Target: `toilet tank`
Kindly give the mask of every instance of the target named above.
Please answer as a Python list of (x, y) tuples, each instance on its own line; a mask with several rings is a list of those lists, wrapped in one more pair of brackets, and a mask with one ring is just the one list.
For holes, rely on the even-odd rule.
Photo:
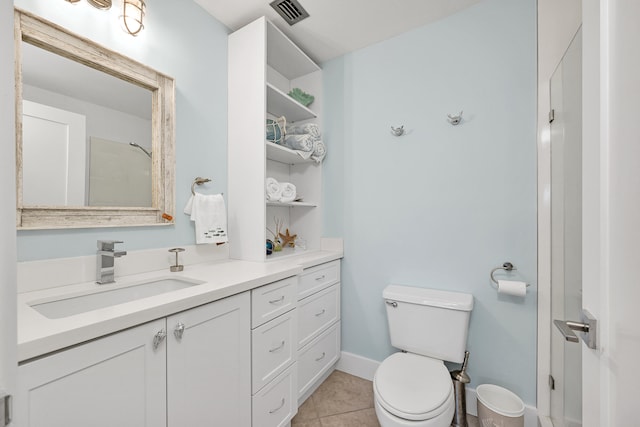
[(467, 340), (470, 314), (473, 307), (473, 296), (470, 294), (421, 288), (398, 285), (388, 285), (383, 292), (383, 298), (385, 299), (391, 342), (394, 347), (412, 353), (419, 354), (437, 359), (460, 363), (463, 361)]

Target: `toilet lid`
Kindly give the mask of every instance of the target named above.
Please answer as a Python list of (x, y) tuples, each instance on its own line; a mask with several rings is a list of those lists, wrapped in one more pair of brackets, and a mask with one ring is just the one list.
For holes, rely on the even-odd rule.
[(395, 353), (383, 361), (376, 371), (374, 379), (374, 391), (381, 406), (398, 417), (410, 420), (426, 420), (437, 416), (446, 410), (449, 405), (444, 405), (454, 390), (449, 372), (442, 361), (423, 356), (407, 353)]

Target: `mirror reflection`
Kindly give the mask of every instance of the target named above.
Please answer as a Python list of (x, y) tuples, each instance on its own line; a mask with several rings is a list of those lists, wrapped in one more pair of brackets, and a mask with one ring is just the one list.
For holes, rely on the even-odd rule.
[(23, 206), (152, 207), (152, 92), (141, 87), (22, 41), (23, 115)]

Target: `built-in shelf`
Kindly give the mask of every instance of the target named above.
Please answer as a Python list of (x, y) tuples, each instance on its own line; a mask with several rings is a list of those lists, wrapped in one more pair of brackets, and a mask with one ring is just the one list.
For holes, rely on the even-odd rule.
[(302, 202), (267, 202), (267, 206), (282, 207), (317, 207), (317, 205), (312, 203)]
[[(285, 116), (287, 124), (311, 122), (321, 127), (323, 72), (318, 65), (266, 18), (262, 17), (229, 35), (228, 49), (228, 96), (230, 100), (228, 111), (228, 191), (246, 196), (228, 200), (228, 217), (233, 218), (228, 225), (228, 233), (234, 237), (229, 245), (230, 258), (252, 261), (274, 260), (300, 253), (300, 248), (296, 251), (287, 249), (267, 257), (265, 251), (265, 239), (271, 238), (269, 229), (274, 230), (276, 222), (299, 236), (303, 236), (307, 250), (320, 250), (322, 234), (322, 163), (301, 157), (309, 154), (267, 141), (265, 137), (265, 120)], [(295, 183), (297, 192), (305, 197), (303, 202), (279, 203), (265, 202), (265, 177), (273, 177), (279, 181)], [(293, 87), (315, 96), (314, 103), (308, 108), (287, 94)]]
[(312, 159), (305, 159), (299, 155), (296, 151), (269, 141), (266, 141), (266, 157), (271, 160), (290, 165), (297, 164), (310, 163), (315, 161)]
[(275, 68), (289, 80), (293, 80), (297, 78), (311, 73), (320, 70), (320, 67), (310, 58), (280, 30), (270, 22), (267, 21), (267, 62), (270, 66)]
[(273, 85), (267, 82), (266, 84), (267, 90), (267, 112), (277, 117), (285, 116), (288, 122), (293, 122), (315, 118), (318, 116), (315, 113)]

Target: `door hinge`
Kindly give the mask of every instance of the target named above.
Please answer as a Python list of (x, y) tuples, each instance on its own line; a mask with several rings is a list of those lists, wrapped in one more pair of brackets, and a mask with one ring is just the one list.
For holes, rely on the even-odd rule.
[(12, 419), (12, 396), (0, 392), (0, 427), (4, 427), (10, 424)]
[(555, 380), (552, 375), (549, 375), (548, 379), (549, 387), (551, 390), (555, 390)]
[(555, 110), (553, 109), (551, 109), (549, 113), (549, 123), (552, 123), (554, 121), (555, 117)]

